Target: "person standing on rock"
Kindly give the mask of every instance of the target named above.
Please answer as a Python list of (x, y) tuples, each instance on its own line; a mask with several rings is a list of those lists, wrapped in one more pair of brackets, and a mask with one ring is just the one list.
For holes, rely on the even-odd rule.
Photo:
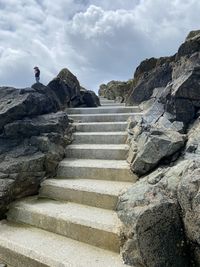
[(35, 75), (36, 83), (39, 83), (40, 77), (40, 71), (38, 67), (34, 67), (34, 71)]

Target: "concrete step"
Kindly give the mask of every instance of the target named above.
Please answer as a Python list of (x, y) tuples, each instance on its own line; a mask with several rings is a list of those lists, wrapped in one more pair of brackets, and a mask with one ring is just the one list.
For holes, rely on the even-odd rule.
[(115, 103), (117, 102), (110, 103), (106, 102), (108, 103), (105, 102), (103, 104), (102, 102), (100, 107), (104, 107), (109, 106), (111, 107), (116, 106), (122, 107), (125, 106), (125, 103)]
[(122, 107), (116, 106), (112, 107), (108, 106), (109, 107), (105, 107), (89, 108), (69, 108), (65, 110), (67, 113), (68, 114), (99, 114), (122, 113), (129, 113), (140, 112), (140, 110), (138, 106), (134, 106)]
[(127, 182), (119, 182), (96, 180), (84, 179), (47, 179), (42, 183), (40, 191), (40, 197), (55, 199), (56, 200), (69, 201), (82, 204), (100, 208), (115, 210), (118, 200), (118, 196), (120, 195), (134, 184)]
[(119, 236), (121, 227), (121, 222), (118, 217), (116, 212), (109, 210), (92, 207), (70, 202), (63, 202), (47, 199), (37, 199), (37, 197), (27, 197), (29, 198), (12, 203), (7, 216), (7, 220), (15, 222), (28, 224), (63, 236), (95, 246), (117, 252), (120, 250), (120, 240)]
[(73, 114), (68, 116), (75, 121), (88, 122), (116, 122), (127, 121), (129, 117), (136, 118), (137, 118), (141, 117), (142, 113), (114, 113), (110, 114)]
[(119, 132), (75, 132), (73, 136), (74, 138), (73, 144), (125, 144), (127, 137), (127, 132), (123, 131)]
[(66, 147), (65, 152), (65, 156), (66, 158), (87, 159), (96, 159), (125, 160), (127, 157), (129, 149), (129, 145), (119, 144), (74, 144)]
[(137, 176), (133, 174), (130, 170), (130, 167), (128, 163), (124, 160), (106, 160), (78, 159), (63, 159), (65, 160), (61, 161), (58, 167), (57, 176), (58, 178), (83, 179), (107, 180), (114, 181), (123, 181), (134, 182), (137, 180)]
[(103, 98), (101, 99), (100, 100), (101, 104), (103, 102), (117, 102), (114, 100)]
[(86, 122), (82, 123), (73, 123), (76, 129), (76, 131), (83, 132), (104, 132), (121, 131), (125, 131), (127, 127), (127, 122)]
[(123, 264), (119, 254), (88, 245), (56, 234), (50, 233), (44, 230), (21, 224), (11, 223), (0, 221), (0, 258), (10, 266), (19, 267), (91, 267), (124, 267), (128, 266)]

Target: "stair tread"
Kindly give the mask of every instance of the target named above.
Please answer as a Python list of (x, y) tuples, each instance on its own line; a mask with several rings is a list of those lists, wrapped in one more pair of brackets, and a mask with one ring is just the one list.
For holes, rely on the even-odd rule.
[[(114, 267), (123, 267), (127, 266), (123, 264), (119, 254), (99, 248), (77, 241), (52, 233), (36, 228), (30, 226), (2, 221), (0, 224), (0, 248), (6, 248), (13, 252), (34, 260), (41, 264), (45, 264), (48, 266), (61, 267), (59, 266), (68, 267)], [(1, 255), (3, 260), (11, 264), (10, 256), (8, 259), (3, 259), (3, 255)], [(40, 266), (39, 264), (36, 266)]]
[(128, 150), (129, 148), (129, 146), (125, 144), (71, 144), (73, 145), (68, 145), (66, 149), (95, 149), (102, 150), (100, 149), (105, 150)]
[[(102, 106), (98, 106), (100, 107), (94, 107), (80, 108), (76, 107), (78, 108), (67, 108), (66, 111), (77, 110), (93, 110), (102, 109)], [(125, 106), (123, 107), (119, 106), (120, 109), (127, 109), (127, 110), (132, 108), (135, 109), (133, 108), (138, 108), (138, 106)], [(108, 110), (111, 109), (115, 109), (119, 108), (117, 106), (113, 107), (106, 106), (106, 107), (103, 108)]]
[(109, 131), (111, 132), (75, 132), (74, 135), (77, 136), (82, 136), (80, 135), (89, 136), (93, 135), (97, 136), (101, 135), (101, 136), (116, 135), (116, 136), (127, 135), (127, 132), (125, 131), (119, 131), (113, 132)]
[(107, 113), (103, 114), (105, 113), (101, 114), (70, 114), (67, 116), (72, 117), (102, 117), (117, 116), (115, 117), (119, 116), (123, 116), (127, 115), (125, 116), (130, 115), (128, 116), (135, 115), (142, 115), (142, 113), (140, 112), (128, 112), (126, 113)]
[(130, 169), (130, 167), (126, 160), (109, 160), (91, 159), (74, 159), (70, 158), (68, 159), (66, 158), (60, 162), (60, 166), (80, 167), (87, 167), (91, 168), (95, 167), (97, 168), (101, 168), (105, 169), (106, 168), (125, 169)]
[(121, 121), (117, 122), (80, 122), (78, 123), (74, 122), (73, 125), (96, 125), (94, 124), (101, 125), (111, 125), (109, 124), (117, 125), (121, 125), (119, 124), (123, 125), (127, 125), (127, 123), (128, 122), (124, 121), (119, 122)]
[(116, 212), (114, 211), (93, 207), (75, 203), (71, 202), (63, 202), (54, 200), (46, 199), (39, 199), (36, 197), (30, 197), (17, 201), (11, 204), (10, 210), (8, 214), (9, 219), (9, 213), (14, 209), (19, 209), (23, 210), (23, 213), (26, 212), (39, 215), (56, 218), (56, 220), (63, 220), (72, 223), (82, 225), (96, 229), (118, 234), (120, 230), (121, 224)]
[(66, 188), (79, 191), (95, 192), (95, 193), (111, 195), (115, 196), (119, 196), (121, 194), (130, 187), (131, 187), (133, 183), (128, 182), (104, 181), (100, 180), (82, 179), (46, 179), (42, 184), (42, 186), (49, 185), (59, 187)]

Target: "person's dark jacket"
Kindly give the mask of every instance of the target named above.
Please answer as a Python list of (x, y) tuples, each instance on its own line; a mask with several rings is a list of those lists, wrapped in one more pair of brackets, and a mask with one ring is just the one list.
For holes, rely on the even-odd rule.
[(40, 70), (38, 68), (35, 73), (35, 77), (40, 77)]

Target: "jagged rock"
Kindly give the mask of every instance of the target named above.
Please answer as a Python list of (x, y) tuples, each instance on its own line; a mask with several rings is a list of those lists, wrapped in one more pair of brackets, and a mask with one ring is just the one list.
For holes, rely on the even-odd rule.
[[(189, 38), (186, 38), (186, 40), (180, 47), (176, 56), (176, 60), (180, 58), (181, 57), (186, 56), (190, 56), (196, 52), (200, 53), (199, 52), (200, 46), (200, 34), (193, 33), (188, 34)], [(190, 36), (193, 35), (193, 36), (191, 39)]]
[(195, 117), (196, 109), (196, 101), (198, 104), (198, 102), (200, 98), (200, 88), (199, 83), (200, 67), (199, 67), (194, 66), (192, 70), (185, 74), (184, 73), (178, 78), (174, 80), (171, 86), (170, 90), (170, 94), (168, 94), (168, 100), (165, 105), (166, 111), (170, 113), (174, 116), (174, 120), (181, 121), (185, 123), (186, 124), (190, 122)]
[(57, 77), (51, 81), (48, 85), (48, 86), (56, 95), (61, 107), (63, 108), (70, 107), (96, 107), (100, 105), (100, 102), (98, 97), (93, 91), (87, 90), (84, 88), (80, 86), (79, 82), (75, 76), (67, 69), (66, 68), (62, 70), (61, 70)]
[(58, 164), (63, 158), (65, 155), (65, 148), (67, 144), (71, 142), (71, 132), (72, 130), (69, 126), (67, 114), (63, 112), (57, 112), (59, 113), (46, 114), (33, 117), (27, 117), (21, 120), (17, 120), (4, 126), (4, 131), (0, 138), (0, 192), (1, 196), (0, 209), (0, 217), (2, 218), (6, 209), (6, 207), (12, 200), (37, 193), (40, 183), (44, 178), (49, 176), (53, 177), (56, 173), (56, 169)]
[(86, 89), (80, 86), (79, 82), (75, 76), (67, 69), (63, 69), (58, 75), (57, 78), (61, 80), (65, 85), (68, 89), (69, 98), (70, 102), (69, 106), (72, 107), (76, 107), (80, 106), (84, 107), (95, 107), (100, 106), (100, 102), (98, 96), (93, 91), (89, 90)]
[(73, 99), (74, 96), (79, 96), (80, 94), (80, 85), (78, 80), (75, 75), (74, 75), (66, 68), (65, 68), (60, 71), (61, 72), (57, 75), (57, 79), (58, 78), (62, 81), (63, 81), (66, 86), (70, 89), (70, 95)]
[(175, 131), (164, 131), (160, 129), (152, 129), (152, 127), (150, 131), (143, 131), (137, 138), (137, 146), (138, 152), (136, 156), (131, 165), (131, 168), (135, 174), (141, 175), (145, 174), (157, 166), (160, 161), (165, 158), (171, 156), (178, 151), (184, 146), (185, 141), (185, 137), (179, 133)]
[(0, 200), (0, 219), (4, 216), (8, 204), (15, 199), (34, 194), (36, 194), (42, 180), (56, 175), (56, 171), (58, 164), (65, 156), (65, 148), (72, 140), (72, 134), (73, 128), (70, 124), (66, 113), (62, 111), (69, 107), (84, 106), (97, 106), (100, 104), (98, 98), (94, 92), (81, 89), (80, 85), (76, 77), (67, 69), (63, 69), (55, 79), (54, 79), (46, 86), (40, 83), (33, 84), (31, 88), (18, 89), (6, 87), (0, 88), (0, 95), (1, 99), (0, 108)]
[(17, 120), (13, 122), (6, 125), (5, 124), (4, 131), (4, 136), (7, 138), (22, 138), (26, 137), (37, 136), (44, 133), (59, 132), (63, 132), (68, 126), (68, 117), (66, 113), (62, 112), (58, 112), (56, 113), (46, 114), (31, 118), (25, 118), (21, 120)]
[(135, 72), (135, 84), (126, 104), (139, 103), (144, 113), (139, 120), (129, 120), (128, 132), (129, 136), (127, 142), (130, 146), (128, 160), (134, 172), (143, 177), (126, 193), (122, 195), (118, 205), (118, 213), (124, 225), (122, 236), (122, 252), (125, 262), (134, 266), (200, 266), (200, 232), (199, 221), (200, 207), (199, 203), (200, 167), (200, 123), (199, 119), (200, 97), (200, 35), (198, 30), (190, 33), (186, 40), (180, 47), (175, 56), (158, 60), (153, 58), (142, 62)]
[(133, 80), (130, 80), (126, 82), (114, 81), (112, 81), (107, 84), (104, 84), (100, 85), (100, 88), (98, 93), (100, 97), (101, 96), (111, 100), (115, 100), (117, 101), (120, 97), (120, 102), (124, 102), (124, 101), (129, 93), (130, 90), (132, 85)]
[(194, 30), (196, 31), (191, 31), (186, 38), (186, 41), (190, 41), (188, 40), (195, 38), (200, 35), (200, 30)]
[(145, 266), (149, 267), (166, 266), (189, 266), (189, 261), (186, 252), (186, 244), (180, 216), (178, 204), (176, 200), (169, 197), (163, 190), (163, 189), (149, 183), (147, 178), (139, 181), (121, 197), (117, 208), (118, 214), (124, 225), (124, 229), (122, 233), (122, 241), (124, 245), (122, 251), (122, 255), (125, 263), (135, 266)]
[[(71, 89), (59, 78), (55, 78), (50, 82), (46, 88), (46, 92), (49, 92), (53, 94), (54, 98), (57, 102), (59, 107), (59, 109), (63, 109), (69, 106), (70, 106), (70, 101), (72, 97), (71, 94)], [(35, 84), (34, 87), (35, 88), (39, 85)]]
[(52, 100), (52, 99), (45, 95), (37, 92), (30, 89), (28, 91), (24, 92), (18, 89), (6, 87), (1, 87), (0, 90), (0, 96), (1, 100), (0, 107), (0, 131), (2, 131), (4, 125), (11, 122), (15, 120), (24, 118), (26, 116), (31, 116), (48, 113), (57, 111), (56, 105), (55, 104)]
[(199, 250), (200, 252), (200, 230), (199, 226), (200, 216), (200, 204), (199, 200), (200, 180), (200, 162), (198, 162), (198, 165), (195, 170), (190, 172), (182, 178), (178, 191), (178, 200), (181, 206), (185, 230), (187, 237), (190, 242), (191, 249), (195, 258), (195, 260), (197, 264), (196, 266), (200, 266)]
[(153, 58), (143, 61), (136, 70), (134, 77), (134, 79), (135, 83), (129, 96), (126, 101), (127, 106), (128, 105), (139, 104), (144, 101), (149, 100), (152, 94), (154, 89), (160, 87), (164, 87), (171, 81), (172, 77), (172, 66), (171, 62), (173, 61), (174, 57), (168, 57), (166, 58), (157, 59)]
[(81, 90), (82, 102), (88, 107), (95, 107), (100, 106), (100, 101), (96, 94), (93, 91), (89, 90), (83, 90), (83, 87)]

